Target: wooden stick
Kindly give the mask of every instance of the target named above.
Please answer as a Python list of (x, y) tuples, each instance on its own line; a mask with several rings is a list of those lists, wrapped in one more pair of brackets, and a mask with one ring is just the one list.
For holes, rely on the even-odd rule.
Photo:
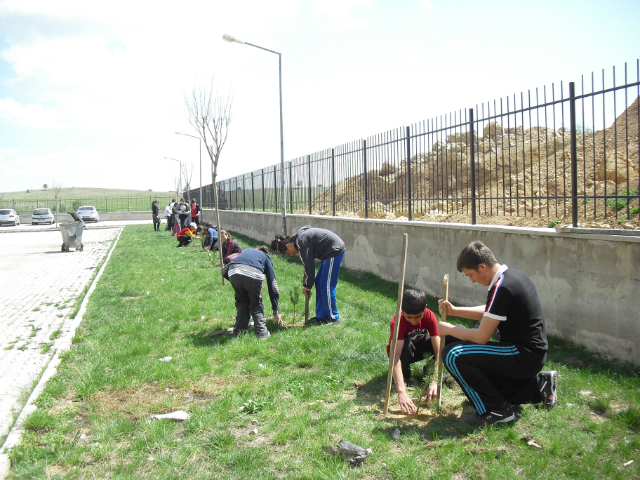
[[(438, 358), (438, 362), (439, 370), (438, 375), (439, 375), (438, 398), (438, 413), (441, 408), (441, 402), (443, 379), (443, 371), (444, 371), (442, 363), (443, 361), (442, 356), (442, 352), (445, 346), (445, 336), (440, 334), (440, 346)], [(448, 302), (449, 290), (449, 276), (447, 273), (444, 277), (443, 290), (443, 299)], [(441, 318), (441, 321), (447, 321), (447, 309), (445, 305)]]
[(389, 369), (384, 402), (383, 415), (387, 416), (388, 412), (389, 400), (391, 389), (394, 362), (401, 315), (401, 311), (405, 279), (406, 265), (406, 261), (408, 246), (408, 234), (404, 232), (403, 237), (400, 276), (398, 291), (397, 304), (395, 319), (394, 331), (391, 344), (389, 359)]
[(305, 298), (305, 325), (307, 325), (309, 320), (309, 305), (311, 296), (311, 292), (309, 292), (304, 294)]

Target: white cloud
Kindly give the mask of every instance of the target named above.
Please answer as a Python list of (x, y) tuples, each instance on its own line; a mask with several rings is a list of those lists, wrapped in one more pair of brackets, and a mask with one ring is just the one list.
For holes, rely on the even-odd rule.
[(322, 30), (325, 32), (341, 29), (353, 31), (365, 28), (370, 23), (360, 18), (352, 18), (352, 9), (359, 5), (369, 8), (372, 4), (372, 0), (310, 0), (311, 5), (318, 11), (329, 18), (329, 22), (323, 25)]
[(0, 99), (0, 120), (5, 127), (49, 128), (52, 129), (65, 129), (69, 128), (68, 119), (64, 113), (56, 110), (43, 108), (41, 105), (31, 103), (27, 105), (22, 105), (11, 98)]
[(433, 6), (430, 0), (421, 0), (419, 5), (421, 9), (429, 9), (433, 8)]

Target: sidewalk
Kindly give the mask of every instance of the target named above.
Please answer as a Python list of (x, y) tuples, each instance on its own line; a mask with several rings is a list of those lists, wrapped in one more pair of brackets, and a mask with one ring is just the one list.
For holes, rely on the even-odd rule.
[(22, 406), (20, 400), (22, 393), (26, 399), (55, 351), (51, 335), (59, 330), (64, 334), (71, 322), (70, 316), (73, 312), (77, 300), (92, 277), (121, 228), (112, 226), (105, 228), (87, 230), (83, 236), (84, 252), (61, 252), (61, 234), (57, 228), (49, 229), (38, 235), (29, 235), (25, 228), (39, 228), (30, 226), (18, 227), (14, 235), (0, 235), (0, 263), (2, 267), (0, 278), (0, 289), (3, 307), (0, 317), (0, 331), (4, 332), (0, 339), (0, 437), (6, 436)]

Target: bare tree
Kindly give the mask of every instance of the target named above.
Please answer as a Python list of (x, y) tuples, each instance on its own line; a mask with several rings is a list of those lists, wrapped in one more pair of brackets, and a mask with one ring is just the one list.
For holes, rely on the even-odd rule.
[(177, 200), (178, 198), (178, 201), (181, 196), (181, 191), (180, 193), (181, 187), (181, 180), (179, 176), (175, 176), (174, 179), (174, 186)]
[(190, 204), (190, 195), (191, 185), (193, 174), (193, 167), (194, 169), (193, 163), (188, 165), (185, 163), (181, 163), (182, 175), (184, 179), (185, 183), (185, 188), (187, 196), (187, 203)]
[[(213, 78), (208, 88), (193, 87), (190, 97), (185, 95), (185, 102), (187, 109), (189, 123), (198, 133), (204, 143), (211, 162), (212, 181), (215, 202), (214, 206), (218, 232), (222, 231), (219, 214), (219, 207), (218, 190), (216, 182), (218, 165), (221, 153), (228, 137), (228, 128), (232, 118), (232, 105), (233, 99), (231, 95), (222, 96), (215, 92)], [(223, 266), (222, 239), (217, 242), (221, 268)], [(222, 283), (224, 284), (224, 277)]]

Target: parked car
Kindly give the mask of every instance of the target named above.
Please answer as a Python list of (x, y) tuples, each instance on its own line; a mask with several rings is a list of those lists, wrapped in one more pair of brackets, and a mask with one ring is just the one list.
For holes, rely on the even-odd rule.
[(49, 208), (37, 208), (33, 210), (32, 219), (32, 225), (41, 224), (41, 223), (53, 225), (55, 221), (54, 215)]
[(20, 220), (19, 216), (15, 210), (11, 209), (0, 209), (0, 226), (4, 224), (16, 226), (20, 224)]
[(92, 220), (95, 222), (99, 222), (99, 214), (97, 210), (94, 206), (80, 206), (77, 212), (83, 221)]

